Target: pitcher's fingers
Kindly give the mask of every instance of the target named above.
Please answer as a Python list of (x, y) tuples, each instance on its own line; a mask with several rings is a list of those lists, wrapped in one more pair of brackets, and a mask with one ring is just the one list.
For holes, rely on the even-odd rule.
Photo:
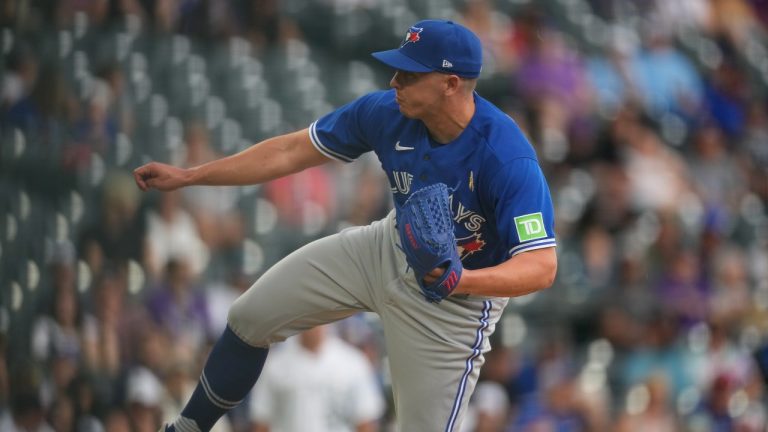
[(426, 274), (425, 275), (423, 279), (427, 284), (429, 284), (436, 281), (441, 276), (442, 272), (437, 269), (433, 269), (433, 270)]
[(148, 188), (148, 186), (143, 177), (142, 172), (144, 168), (145, 167), (139, 167), (133, 171), (134, 178), (137, 185), (142, 191), (146, 191)]
[(437, 267), (429, 272), (428, 275), (435, 278), (436, 279), (440, 277), (445, 273), (445, 269), (443, 268)]

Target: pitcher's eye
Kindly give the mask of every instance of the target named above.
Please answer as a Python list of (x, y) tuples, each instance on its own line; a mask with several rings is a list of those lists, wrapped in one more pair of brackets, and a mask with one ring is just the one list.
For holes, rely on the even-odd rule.
[(403, 85), (403, 86), (411, 84), (415, 82), (425, 74), (423, 73), (400, 71), (400, 70), (396, 72), (396, 81)]

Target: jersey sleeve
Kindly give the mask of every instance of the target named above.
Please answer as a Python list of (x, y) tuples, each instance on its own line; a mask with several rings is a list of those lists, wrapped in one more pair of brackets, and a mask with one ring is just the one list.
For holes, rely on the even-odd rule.
[(495, 204), (495, 214), (499, 236), (507, 244), (507, 258), (526, 251), (556, 246), (554, 227), (554, 212), (550, 192), (545, 178), (536, 160), (531, 158), (524, 157), (512, 160), (501, 166), (499, 170), (490, 177), (490, 198)]
[(309, 132), (311, 140), (316, 149), (326, 156), (344, 162), (350, 162), (372, 149), (367, 135), (373, 132), (376, 123), (371, 121), (377, 102), (376, 92), (361, 97), (356, 100), (337, 109), (321, 117), (310, 125)]

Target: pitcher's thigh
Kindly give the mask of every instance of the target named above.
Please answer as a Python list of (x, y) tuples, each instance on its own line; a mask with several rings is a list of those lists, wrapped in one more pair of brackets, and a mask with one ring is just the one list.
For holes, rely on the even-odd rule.
[(233, 331), (251, 345), (264, 347), (307, 329), (345, 318), (361, 310), (368, 310), (369, 303), (365, 277), (353, 263), (354, 258), (348, 252), (340, 233), (313, 242), (297, 250), (270, 268), (244, 293), (237, 299), (229, 311), (228, 322)]
[(390, 362), (398, 430), (402, 432), (412, 431), (435, 432), (458, 431), (465, 415), (467, 404), (476, 384), (484, 359), (483, 355), (490, 347), (488, 339), (502, 310), (494, 301), (466, 302), (454, 302), (449, 299), (438, 305), (427, 304), (425, 300), (414, 298), (425, 304), (416, 306), (409, 312), (394, 307), (388, 310), (384, 319), (386, 343)]

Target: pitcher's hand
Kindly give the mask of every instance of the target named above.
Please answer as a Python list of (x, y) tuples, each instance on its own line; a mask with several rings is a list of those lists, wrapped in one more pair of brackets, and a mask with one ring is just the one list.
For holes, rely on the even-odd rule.
[(137, 186), (143, 191), (153, 188), (162, 191), (171, 191), (187, 185), (189, 174), (189, 170), (157, 162), (151, 162), (134, 170), (133, 173)]
[(443, 268), (438, 267), (432, 270), (424, 276), (424, 282), (427, 284), (431, 284), (441, 278), (445, 271)]

